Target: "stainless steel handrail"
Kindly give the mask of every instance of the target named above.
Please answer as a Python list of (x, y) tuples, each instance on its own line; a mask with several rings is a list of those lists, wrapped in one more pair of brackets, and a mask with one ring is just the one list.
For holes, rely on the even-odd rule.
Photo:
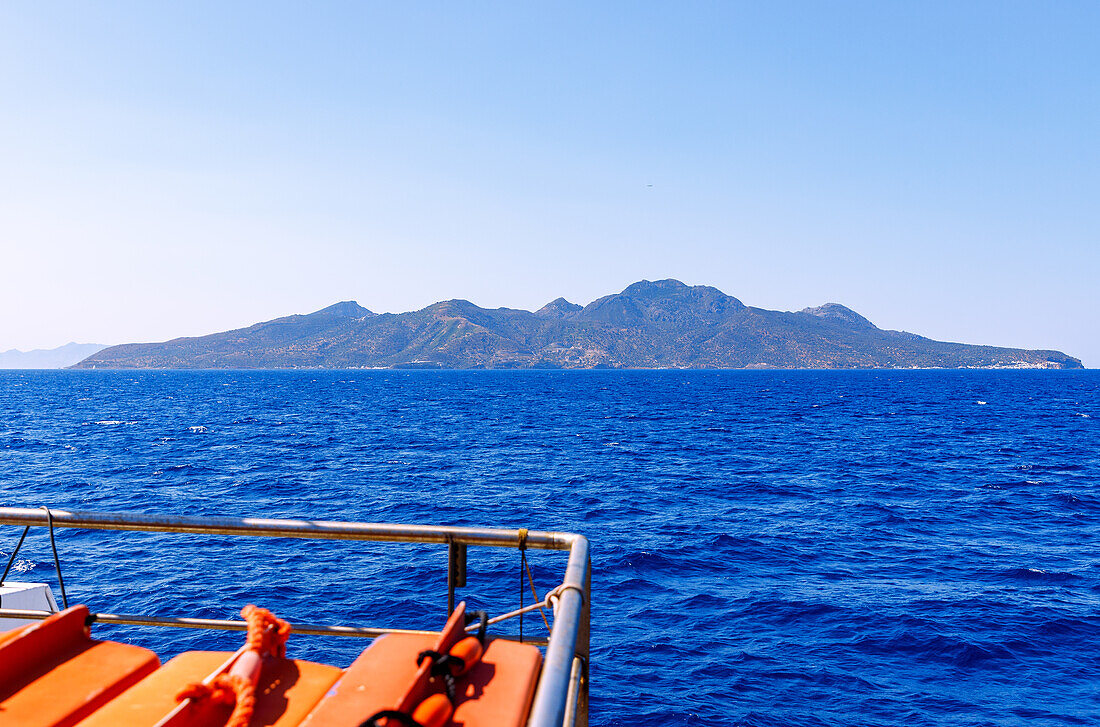
[[(588, 540), (573, 533), (482, 528), (276, 519), (183, 516), (50, 510), (54, 527), (150, 532), (418, 543), (496, 547), (566, 550), (570, 551), (550, 637), (547, 642), (543, 669), (531, 709), (528, 727), (560, 727), (567, 714), (567, 702), (576, 719), (570, 723), (585, 727), (587, 723), (589, 611), (591, 566)], [(95, 614), (104, 623), (224, 629), (238, 629), (244, 622), (105, 614)], [(0, 525), (49, 526), (47, 513), (41, 509), (0, 508)], [(369, 637), (403, 630), (305, 625), (295, 627), (298, 632), (325, 635), (351, 635)], [(23, 618), (42, 618), (45, 612), (25, 611)], [(0, 609), (0, 616), (18, 616), (18, 610)], [(574, 660), (582, 665), (578, 684)]]
[[(98, 612), (89, 614), (94, 622), (121, 625), (236, 631), (247, 631), (248, 625), (246, 621), (184, 617), (162, 617)], [(372, 638), (387, 634), (433, 635), (439, 632), (423, 630), (382, 627), (357, 627), (309, 624), (295, 622), (290, 624), (293, 633), (297, 635)], [(0, 608), (0, 618), (43, 620), (58, 612), (53, 611)], [(541, 646), (548, 645), (548, 639), (524, 637), (524, 643)], [(499, 638), (516, 640), (514, 636), (498, 634)]]
[[(554, 619), (555, 626), (546, 651), (542, 674), (536, 692), (528, 725), (532, 727), (556, 727), (563, 724), (573, 658), (580, 657), (584, 663), (588, 661), (588, 642), (591, 563), (587, 538), (576, 534), (569, 555), (563, 584), (567, 587), (561, 595)], [(581, 696), (578, 702), (577, 725), (587, 725), (587, 678), (581, 684)], [(557, 628), (558, 623), (566, 627), (560, 632)]]
[[(520, 547), (520, 530), (465, 527), (280, 519), (242, 518), (217, 516), (205, 517), (128, 513), (102, 513), (51, 509), (54, 527), (152, 532), (375, 541), (379, 542), (456, 543), (479, 546), (500, 547)], [(559, 532), (529, 531), (526, 537), (527, 548), (569, 551), (577, 535)], [(48, 525), (46, 512), (41, 509), (17, 508), (0, 508), (0, 524), (42, 526)]]

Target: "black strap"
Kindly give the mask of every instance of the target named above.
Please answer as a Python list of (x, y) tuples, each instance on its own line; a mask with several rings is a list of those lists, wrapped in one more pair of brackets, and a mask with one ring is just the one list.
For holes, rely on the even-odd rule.
[(465, 622), (467, 626), (476, 619), (480, 622), (476, 636), (483, 647), (485, 644), (488, 621), (488, 613), (482, 609), (465, 614)]
[(379, 727), (379, 720), (386, 719), (393, 719), (405, 727), (424, 727), (406, 713), (396, 710), (380, 710), (366, 720), (360, 723), (359, 727)]
[[(454, 671), (462, 672), (467, 664), (463, 658), (448, 653), (444, 654), (431, 649), (420, 651), (417, 656), (417, 667), (421, 666), (426, 659), (431, 661), (430, 673), (431, 677), (439, 679), (443, 682), (449, 700), (453, 703), (456, 696), (456, 681)], [(480, 610), (465, 614), (465, 624), (470, 624), (475, 620), (479, 620), (479, 626), (476, 636), (484, 647), (488, 623), (488, 615), (486, 611)], [(381, 717), (394, 716), (386, 712), (379, 712), (359, 727), (374, 727), (374, 720)], [(410, 721), (401, 724), (417, 727), (412, 718), (400, 713)], [(393, 717), (399, 720), (403, 717)], [(453, 669), (457, 665), (457, 670)]]
[(420, 667), (425, 659), (432, 659), (431, 676), (441, 676), (452, 673), (451, 666), (457, 665), (460, 672), (465, 668), (465, 660), (459, 657), (449, 654), (441, 654), (433, 650), (425, 650), (418, 653), (417, 664)]
[(416, 665), (420, 666), (425, 659), (432, 659), (430, 673), (432, 677), (440, 679), (443, 683), (448, 697), (453, 703), (456, 693), (455, 678), (451, 667), (456, 664), (460, 673), (465, 667), (465, 659), (449, 654), (441, 654), (433, 650), (426, 650), (419, 652)]

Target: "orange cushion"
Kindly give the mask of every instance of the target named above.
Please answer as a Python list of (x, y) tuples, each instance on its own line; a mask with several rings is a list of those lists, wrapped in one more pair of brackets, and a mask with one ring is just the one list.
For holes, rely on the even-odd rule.
[[(140, 727), (156, 724), (177, 706), (176, 695), (187, 684), (200, 681), (224, 663), (231, 654), (227, 652), (186, 652), (176, 657), (80, 723), (80, 727), (115, 727), (121, 725)], [(256, 695), (255, 709), (250, 725), (256, 727), (297, 725), (340, 676), (341, 670), (335, 667), (304, 661), (284, 659), (269, 659), (264, 662)], [(187, 709), (176, 725), (222, 725), (232, 711), (232, 706), (214, 705), (200, 701)]]
[(460, 727), (522, 727), (526, 722), (541, 668), (542, 654), (536, 647), (502, 639), (494, 639), (487, 644), (482, 660), (461, 679), (456, 686), (455, 709), (451, 723)]
[(378, 637), (349, 667), (343, 676), (302, 723), (302, 727), (358, 727), (364, 720), (380, 710), (395, 708), (414, 680), (418, 670), (415, 657), (421, 650), (430, 649), (435, 645), (436, 637), (431, 635), (403, 634), (389, 634)]
[[(302, 727), (357, 727), (364, 720), (380, 710), (393, 709), (408, 689), (417, 674), (416, 657), (420, 651), (434, 647), (437, 637), (429, 635), (389, 634), (376, 639), (345, 672), (343, 677), (302, 723)], [(449, 725), (453, 727), (521, 727), (525, 724), (541, 666), (542, 655), (536, 647), (496, 638), (488, 643), (482, 661), (456, 683), (455, 713)]]
[(88, 611), (84, 606), (76, 606), (30, 627), (0, 646), (0, 727), (70, 727), (155, 670), (160, 662), (152, 651), (135, 646), (91, 639), (84, 626)]
[(44, 620), (20, 627), (13, 636), (6, 638), (0, 646), (0, 685), (8, 685), (26, 673), (50, 662), (63, 652), (70, 651), (91, 641), (85, 625), (89, 612), (85, 606), (75, 606), (62, 612), (49, 616)]

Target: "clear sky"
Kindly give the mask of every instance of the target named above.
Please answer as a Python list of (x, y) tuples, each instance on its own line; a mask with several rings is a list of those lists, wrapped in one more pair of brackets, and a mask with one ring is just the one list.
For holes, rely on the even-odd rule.
[(529, 3), (29, 2), (0, 4), (0, 350), (87, 342), (116, 343), (203, 334), (352, 299), (375, 311), (404, 311), (457, 296), (487, 307), (537, 308), (560, 294), (581, 304), (647, 277), (713, 285), (753, 306), (792, 310), (836, 300), (880, 325), (947, 340), (1060, 349), (1100, 367), (1100, 4), (1093, 2), (631, 2)]

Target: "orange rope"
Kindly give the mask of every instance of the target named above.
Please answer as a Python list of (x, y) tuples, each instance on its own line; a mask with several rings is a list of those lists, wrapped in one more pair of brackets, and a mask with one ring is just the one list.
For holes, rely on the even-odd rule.
[[(253, 714), (255, 703), (255, 690), (252, 678), (230, 673), (216, 675), (209, 683), (198, 682), (187, 685), (175, 696), (178, 702), (190, 699), (199, 700), (208, 699), (217, 704), (234, 705), (233, 711), (224, 727), (248, 727)], [(246, 649), (262, 656), (285, 657), (286, 644), (291, 628), (289, 624), (275, 616), (271, 611), (249, 604), (242, 609), (241, 615), (247, 622)]]
[(254, 711), (255, 697), (253, 685), (249, 679), (237, 675), (221, 674), (214, 678), (209, 685), (200, 682), (187, 685), (176, 696), (176, 701), (209, 699), (216, 704), (234, 705), (234, 709), (224, 727), (248, 727)]
[(241, 616), (248, 622), (246, 643), (249, 649), (263, 655), (269, 655), (281, 658), (285, 656), (285, 647), (291, 628), (289, 624), (276, 616), (269, 610), (249, 604), (242, 609)]

